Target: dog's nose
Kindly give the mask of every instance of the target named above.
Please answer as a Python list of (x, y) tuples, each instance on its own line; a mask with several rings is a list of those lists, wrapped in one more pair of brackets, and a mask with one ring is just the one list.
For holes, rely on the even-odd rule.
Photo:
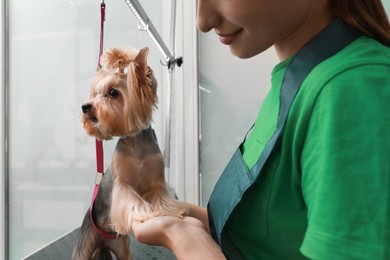
[(92, 105), (87, 103), (88, 104), (83, 104), (81, 107), (84, 114), (88, 113), (92, 107)]

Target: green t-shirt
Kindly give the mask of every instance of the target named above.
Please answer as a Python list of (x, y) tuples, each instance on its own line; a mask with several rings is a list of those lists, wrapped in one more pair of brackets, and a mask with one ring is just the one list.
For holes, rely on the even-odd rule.
[[(361, 37), (338, 53), (316, 66), (304, 81), (291, 107), (282, 136), (259, 178), (246, 192), (226, 223), (225, 229), (232, 241), (247, 259), (369, 259), (390, 259), (390, 49), (367, 37)], [(254, 165), (275, 128), (279, 108), (280, 88), (289, 59), (275, 67), (272, 74), (272, 87), (264, 102), (252, 131), (242, 147), (243, 157), (249, 168)]]

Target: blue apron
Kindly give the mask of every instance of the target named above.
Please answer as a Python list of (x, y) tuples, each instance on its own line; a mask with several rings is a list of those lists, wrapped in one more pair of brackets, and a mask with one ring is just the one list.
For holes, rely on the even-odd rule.
[(303, 47), (295, 56), (288, 66), (283, 79), (280, 95), (280, 108), (277, 122), (277, 126), (275, 131), (262, 152), (255, 165), (249, 170), (242, 156), (240, 147), (237, 148), (218, 181), (212, 193), (207, 207), (211, 234), (215, 241), (221, 245), (223, 243), (229, 252), (224, 252), (235, 257), (231, 259), (245, 259), (223, 230), (224, 226), (230, 215), (241, 199), (246, 190), (250, 187), (261, 174), (262, 170), (273, 150), (283, 129), (289, 111), (295, 97), (303, 81), (313, 68), (322, 61), (335, 54), (348, 45), (361, 35), (352, 28), (348, 26), (340, 19), (336, 19)]

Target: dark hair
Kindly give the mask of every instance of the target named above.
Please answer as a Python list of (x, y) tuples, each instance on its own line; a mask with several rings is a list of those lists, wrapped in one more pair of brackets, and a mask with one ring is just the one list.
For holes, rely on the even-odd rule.
[(381, 0), (330, 0), (330, 5), (331, 9), (336, 17), (339, 17), (356, 29), (365, 35), (374, 38), (380, 42), (385, 45), (390, 46), (390, 26), (389, 21)]

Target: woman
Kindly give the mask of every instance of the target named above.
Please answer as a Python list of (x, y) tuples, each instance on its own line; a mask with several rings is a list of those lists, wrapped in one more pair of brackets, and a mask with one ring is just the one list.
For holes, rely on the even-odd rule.
[(213, 191), (207, 210), (190, 204), (190, 217), (180, 220), (170, 217), (157, 217), (142, 223), (135, 223), (133, 227), (138, 240), (147, 243), (169, 247), (181, 259), (316, 259), (390, 259), (390, 116), (389, 111), (390, 101), (390, 27), (381, 0), (300, 0), (296, 1), (232, 0), (198, 0), (198, 28), (205, 33), (213, 29), (223, 44), (228, 45), (232, 53), (239, 58), (250, 58), (273, 46), (280, 60), (272, 73), (272, 87), (264, 102), (252, 131), (233, 156)]

